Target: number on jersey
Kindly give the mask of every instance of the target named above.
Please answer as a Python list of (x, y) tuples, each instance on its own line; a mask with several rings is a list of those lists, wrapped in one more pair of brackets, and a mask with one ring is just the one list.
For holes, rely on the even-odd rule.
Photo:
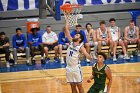
[(70, 55), (72, 58), (73, 52), (74, 51), (70, 51), (69, 53), (69, 57)]

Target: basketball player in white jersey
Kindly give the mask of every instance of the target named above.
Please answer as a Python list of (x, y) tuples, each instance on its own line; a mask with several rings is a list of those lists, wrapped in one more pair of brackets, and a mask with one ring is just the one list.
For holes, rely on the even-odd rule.
[(96, 33), (97, 33), (98, 47), (98, 52), (101, 52), (101, 49), (102, 45), (110, 45), (111, 37), (111, 36), (110, 32), (106, 26), (105, 21), (100, 21), (99, 25), (100, 23), (100, 27), (97, 29)]
[(140, 43), (139, 32), (139, 28), (136, 26), (135, 25), (133, 20), (130, 20), (130, 22), (129, 26), (125, 27), (124, 38), (125, 39), (124, 42), (127, 50), (128, 44), (138, 44), (139, 56), (140, 54)]
[[(70, 83), (72, 92), (73, 93), (84, 93), (84, 88), (82, 86), (83, 76), (82, 78), (81, 66), (79, 62), (79, 58), (80, 52), (84, 54), (86, 57), (87, 58), (90, 60), (92, 60), (92, 57), (87, 53), (85, 48), (84, 47), (83, 42), (84, 38), (82, 34), (76, 34), (73, 39), (72, 37), (71, 37), (67, 23), (67, 20), (66, 22), (66, 34), (68, 38), (71, 42), (67, 50), (66, 63), (67, 64), (66, 69), (66, 78), (68, 83)], [(79, 92), (77, 90), (78, 87)]]
[(117, 25), (116, 27), (115, 21), (116, 22), (115, 18), (111, 18), (109, 21), (110, 23), (110, 27), (108, 27), (111, 34), (112, 39), (111, 37), (112, 41), (113, 42), (109, 44), (112, 44), (110, 45), (111, 49), (113, 52), (113, 61), (117, 61), (116, 57), (116, 53), (117, 45), (120, 45), (122, 48), (122, 50), (124, 54), (124, 59), (129, 59), (128, 55), (126, 53), (126, 48), (122, 40), (121, 41), (121, 36), (120, 29)]
[[(92, 47), (94, 46), (93, 57), (95, 59), (97, 59), (96, 54), (98, 46), (98, 43), (96, 39), (96, 32), (97, 31), (93, 30), (92, 25), (91, 23), (87, 23), (85, 27), (86, 27), (85, 33), (87, 38), (87, 43), (89, 43), (91, 48)], [(90, 50), (89, 49), (89, 51), (90, 51)]]

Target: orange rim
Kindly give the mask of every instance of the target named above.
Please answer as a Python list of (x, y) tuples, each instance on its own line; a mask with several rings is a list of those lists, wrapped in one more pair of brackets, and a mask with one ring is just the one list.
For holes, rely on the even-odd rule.
[(75, 8), (80, 8), (82, 6), (78, 4), (71, 4), (67, 3), (65, 4), (61, 6), (60, 5), (60, 10), (67, 13), (71, 13), (74, 7)]

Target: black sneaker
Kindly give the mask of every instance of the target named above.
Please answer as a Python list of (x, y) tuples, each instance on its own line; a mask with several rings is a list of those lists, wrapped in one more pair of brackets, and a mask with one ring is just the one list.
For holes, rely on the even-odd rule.
[(44, 59), (41, 59), (41, 64), (45, 64), (46, 63)]

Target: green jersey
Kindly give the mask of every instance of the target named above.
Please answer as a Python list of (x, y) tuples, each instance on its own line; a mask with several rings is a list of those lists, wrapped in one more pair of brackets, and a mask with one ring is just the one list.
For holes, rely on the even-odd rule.
[(106, 78), (107, 76), (105, 72), (105, 69), (107, 65), (105, 63), (104, 66), (102, 68), (98, 69), (98, 65), (97, 62), (93, 68), (94, 73), (93, 71), (94, 75), (94, 80), (96, 84), (105, 84), (106, 82)]
[(94, 79), (94, 83), (91, 87), (87, 93), (104, 93), (105, 86), (106, 80), (107, 74), (106, 76), (105, 70), (107, 66), (105, 63), (104, 66), (102, 68), (98, 69), (98, 64), (97, 63), (93, 66), (92, 70), (93, 68)]

